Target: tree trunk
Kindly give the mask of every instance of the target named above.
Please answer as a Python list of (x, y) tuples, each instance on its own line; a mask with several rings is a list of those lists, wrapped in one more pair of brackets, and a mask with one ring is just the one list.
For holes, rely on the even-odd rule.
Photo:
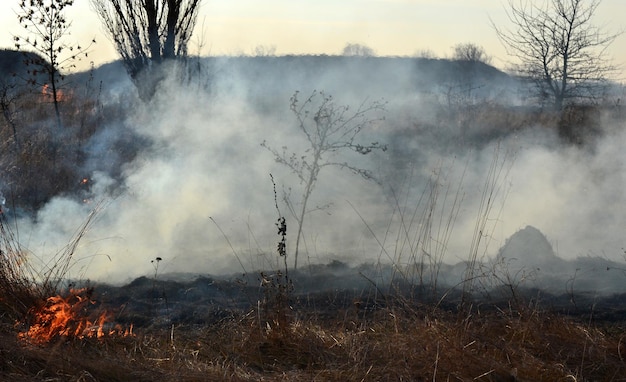
[(155, 0), (147, 0), (145, 3), (145, 7), (148, 24), (147, 28), (149, 44), (149, 48), (151, 57), (150, 58), (152, 62), (159, 63), (161, 60), (161, 51), (158, 27), (158, 12), (157, 5)]
[(564, 98), (562, 94), (557, 94), (555, 97), (554, 105), (554, 109), (559, 112), (563, 110), (564, 100)]
[(164, 43), (163, 52), (163, 59), (172, 59), (176, 57), (175, 45), (176, 31), (176, 25), (180, 15), (181, 0), (168, 0), (168, 11), (166, 23), (166, 27), (167, 31), (166, 38)]
[[(51, 85), (52, 96), (55, 112), (57, 128), (60, 130), (62, 127), (59, 105), (59, 96), (56, 81), (56, 68), (50, 63), (49, 72), (49, 78)], [(51, 62), (54, 63), (53, 57), (51, 55)]]

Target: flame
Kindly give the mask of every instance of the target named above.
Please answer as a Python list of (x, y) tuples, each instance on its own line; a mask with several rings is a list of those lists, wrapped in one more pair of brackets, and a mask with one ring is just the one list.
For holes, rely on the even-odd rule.
[[(41, 94), (43, 99), (48, 102), (52, 102), (54, 100), (53, 96), (54, 96), (51, 88), (49, 84), (45, 83), (42, 87)], [(58, 102), (62, 102), (67, 101), (70, 97), (71, 99), (71, 93), (69, 96), (62, 90), (58, 89), (56, 90), (57, 96), (57, 100)]]
[(118, 324), (108, 329), (109, 314), (105, 311), (95, 318), (91, 320), (88, 307), (96, 303), (90, 297), (92, 290), (87, 288), (81, 289), (70, 289), (67, 297), (53, 296), (48, 298), (45, 305), (33, 313), (34, 322), (26, 332), (19, 333), (20, 338), (36, 344), (44, 344), (61, 337), (78, 339), (91, 338), (102, 338), (106, 336), (133, 336), (132, 327), (124, 329)]

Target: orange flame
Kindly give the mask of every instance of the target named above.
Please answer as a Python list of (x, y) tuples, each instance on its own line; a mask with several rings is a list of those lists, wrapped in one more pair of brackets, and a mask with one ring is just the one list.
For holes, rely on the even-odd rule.
[(67, 297), (53, 296), (48, 298), (45, 305), (33, 314), (34, 322), (26, 332), (20, 333), (20, 338), (36, 344), (44, 344), (61, 337), (80, 339), (89, 338), (101, 338), (107, 335), (132, 336), (132, 326), (124, 330), (119, 324), (105, 331), (108, 321), (108, 312), (103, 312), (95, 319), (89, 319), (88, 306), (96, 303), (90, 299), (91, 290), (87, 288), (81, 289), (70, 289)]
[[(45, 83), (42, 87), (41, 94), (43, 99), (47, 102), (52, 102), (54, 99), (54, 95), (52, 90), (49, 84)], [(66, 101), (71, 97), (71, 93), (69, 97), (63, 90), (59, 89), (56, 90), (57, 96), (57, 100), (58, 102), (62, 102)]]

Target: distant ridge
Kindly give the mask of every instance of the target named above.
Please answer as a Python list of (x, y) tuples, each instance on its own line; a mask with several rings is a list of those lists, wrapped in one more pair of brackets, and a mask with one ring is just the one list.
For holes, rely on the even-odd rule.
[[(469, 92), (478, 97), (499, 97), (503, 89), (512, 87), (517, 82), (514, 78), (494, 67), (481, 62), (409, 57), (376, 57), (312, 55), (286, 55), (282, 56), (224, 56), (188, 57), (193, 66), (202, 65), (205, 75), (223, 81), (230, 77), (244, 81), (251, 94), (276, 94), (277, 88), (306, 91), (317, 89), (336, 95), (346, 90), (360, 96), (386, 97), (420, 93)], [(112, 87), (130, 83), (121, 59), (93, 66), (95, 68), (69, 74), (67, 79), (71, 83), (85, 83), (89, 77)], [(0, 50), (0, 77), (4, 80), (14, 77), (27, 78), (24, 61), (30, 53), (12, 50)]]

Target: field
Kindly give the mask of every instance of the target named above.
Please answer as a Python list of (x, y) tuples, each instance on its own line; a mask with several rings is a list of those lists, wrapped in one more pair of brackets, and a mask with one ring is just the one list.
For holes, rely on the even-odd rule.
[[(205, 277), (188, 282), (140, 279), (122, 287), (93, 286), (94, 308), (77, 310), (77, 315), (83, 315), (67, 322), (67, 327), (74, 328), (94, 310), (110, 309), (102, 338), (82, 338), (58, 333), (41, 343), (34, 337), (18, 336), (17, 332), (27, 328), (3, 319), (1, 378), (16, 381), (151, 381), (162, 379), (184, 381), (227, 380), (231, 381), (278, 380), (359, 381), (366, 380), (525, 381), (592, 380), (621, 381), (626, 371), (624, 333), (624, 297), (592, 301), (580, 301), (577, 310), (566, 297), (544, 295), (529, 290), (516, 304), (507, 300), (473, 301), (464, 308), (458, 296), (450, 296), (442, 302), (433, 301), (432, 296), (418, 298), (419, 290), (378, 290), (372, 286), (355, 289), (282, 294), (279, 284), (251, 285)], [(316, 277), (303, 277), (294, 286), (314, 285), (321, 281), (332, 285), (340, 273), (353, 273), (345, 265), (336, 264), (318, 268)], [(113, 325), (133, 330), (128, 332), (112, 330)]]
[[(0, 380), (19, 381), (626, 381), (626, 266), (624, 262), (623, 165), (620, 161), (626, 110), (611, 94), (596, 102), (570, 106), (558, 113), (527, 97), (514, 79), (494, 68), (444, 60), (325, 57), (241, 57), (198, 60), (198, 74), (180, 73), (164, 80), (154, 100), (142, 103), (116, 63), (68, 77), (61, 104), (63, 127), (59, 132), (46, 91), (11, 82), (2, 83), (1, 171)], [(333, 127), (351, 126), (346, 134), (354, 139), (325, 146), (314, 138), (322, 126)]]

